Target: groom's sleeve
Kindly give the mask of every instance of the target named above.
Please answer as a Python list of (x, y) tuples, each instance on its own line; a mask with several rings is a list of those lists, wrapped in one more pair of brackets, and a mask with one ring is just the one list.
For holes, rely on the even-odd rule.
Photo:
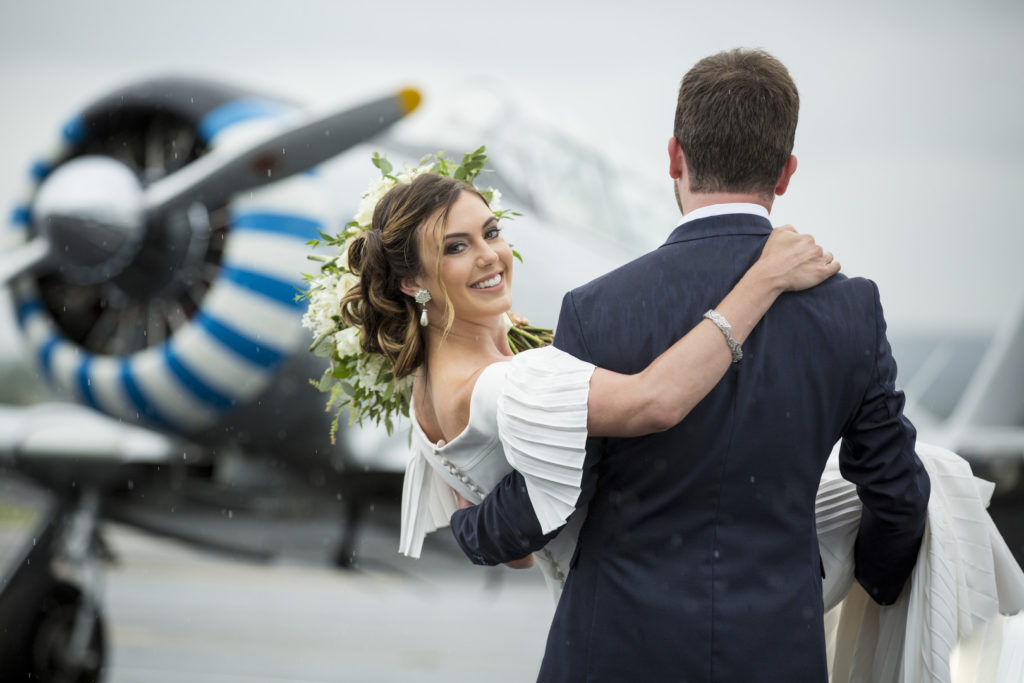
[(886, 328), (876, 285), (870, 282), (873, 294), (875, 338), (873, 353), (874, 367), (861, 403), (845, 432), (840, 452), (840, 467), (843, 477), (855, 484), (863, 506), (859, 531), (854, 545), (855, 577), (875, 601), (884, 605), (895, 602), (914, 566), (924, 529), (930, 490), (930, 480), (915, 452), (916, 430), (903, 414), (904, 395), (895, 389), (896, 367), (885, 332)]
[[(450, 524), (458, 544), (474, 564), (493, 565), (520, 559), (542, 548), (558, 534), (559, 529), (543, 534), (529, 497), (524, 478), (518, 472), (514, 471), (504, 477), (495, 488), (478, 505), (455, 511)], [(571, 291), (564, 297), (555, 337), (555, 346), (583, 360), (589, 360), (589, 354), (586, 350)], [(593, 489), (592, 484), (595, 458), (594, 439), (589, 439), (584, 467), (582, 491), (577, 507), (589, 500)]]

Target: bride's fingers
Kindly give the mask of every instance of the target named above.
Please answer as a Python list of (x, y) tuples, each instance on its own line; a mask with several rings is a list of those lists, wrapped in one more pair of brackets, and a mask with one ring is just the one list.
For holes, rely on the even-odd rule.
[(834, 259), (833, 253), (825, 251), (823, 254), (824, 263), (827, 265), (831, 263)]

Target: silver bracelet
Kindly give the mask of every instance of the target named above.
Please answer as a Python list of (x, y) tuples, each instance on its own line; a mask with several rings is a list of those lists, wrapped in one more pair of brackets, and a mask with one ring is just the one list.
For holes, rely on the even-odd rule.
[(703, 314), (703, 318), (711, 320), (721, 331), (725, 337), (728, 345), (732, 354), (732, 363), (737, 363), (741, 361), (743, 357), (741, 346), (731, 335), (731, 326), (724, 316), (723, 316), (712, 308)]

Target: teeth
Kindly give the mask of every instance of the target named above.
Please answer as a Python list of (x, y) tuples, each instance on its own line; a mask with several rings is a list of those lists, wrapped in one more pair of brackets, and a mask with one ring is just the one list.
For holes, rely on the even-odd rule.
[(487, 280), (482, 281), (471, 286), (473, 288), (479, 288), (479, 289), (492, 287), (498, 285), (502, 280), (502, 274), (499, 273)]

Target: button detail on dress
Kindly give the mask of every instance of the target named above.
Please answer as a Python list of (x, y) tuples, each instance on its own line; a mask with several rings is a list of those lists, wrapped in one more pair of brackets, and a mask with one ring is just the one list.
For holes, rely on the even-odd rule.
[[(459, 481), (466, 485), (469, 490), (482, 498), (486, 495), (483, 489), (476, 485), (464, 472), (451, 462), (435, 448), (433, 453), (438, 456), (440, 463), (447, 469), (449, 473)], [(439, 441), (439, 446), (443, 445), (443, 442)]]

